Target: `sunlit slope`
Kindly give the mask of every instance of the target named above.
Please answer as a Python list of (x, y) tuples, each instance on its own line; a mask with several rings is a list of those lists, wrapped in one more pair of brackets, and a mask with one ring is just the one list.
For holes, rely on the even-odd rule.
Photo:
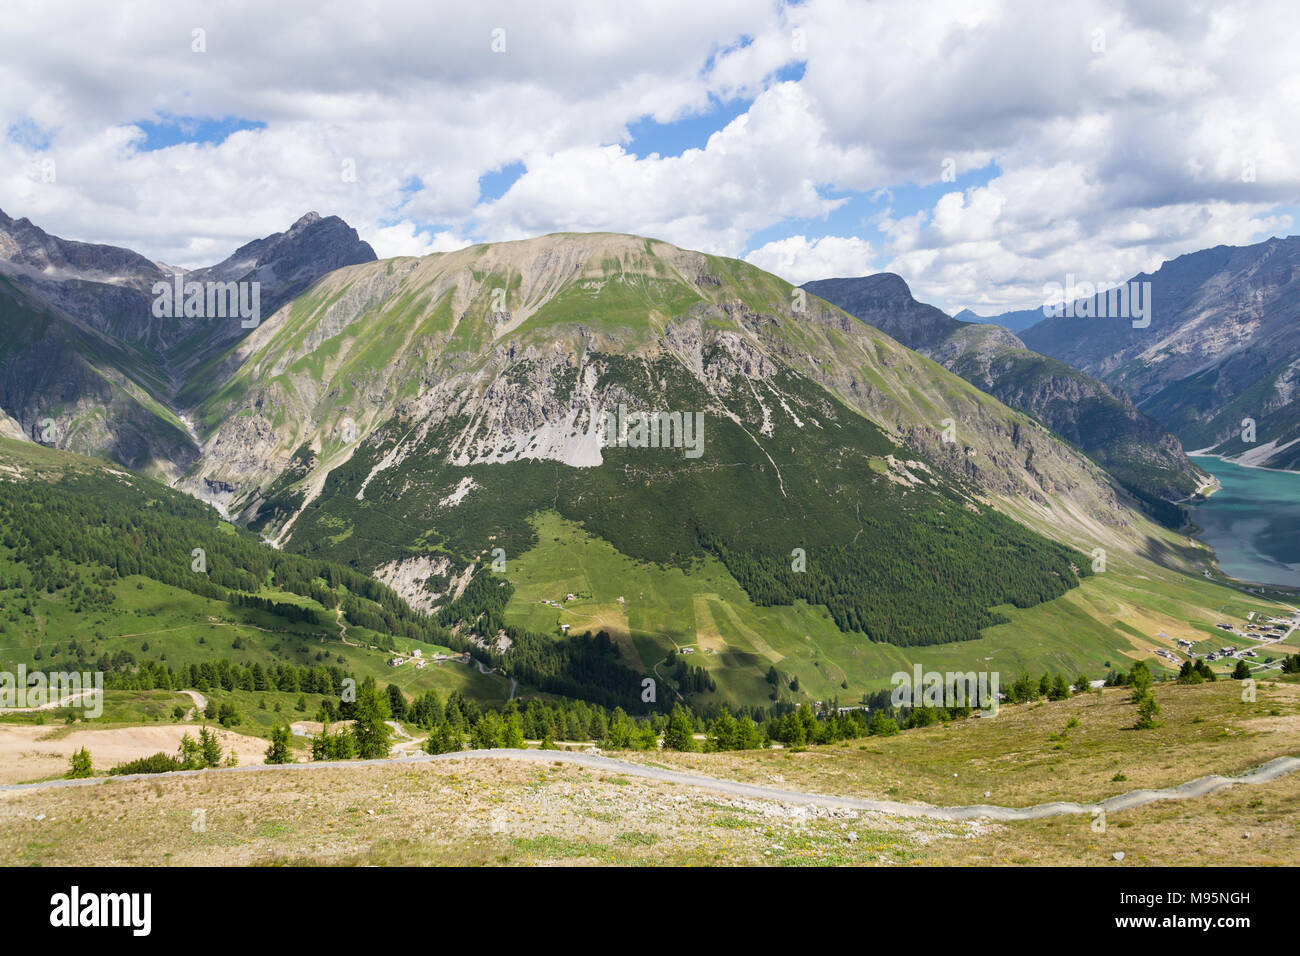
[(687, 407), (653, 377), (611, 388), (617, 361), (675, 367), (702, 388), (715, 415), (736, 416), (761, 446), (776, 421), (804, 427), (783, 392), (779, 377), (792, 374), (868, 418), (894, 440), (970, 481), (976, 491), (1022, 498), (1060, 513), (1050, 525), (1063, 538), (1081, 530), (1075, 514), (1085, 512), (1127, 548), (1142, 547), (1151, 531), (1120, 499), (1098, 467), (1035, 423), (879, 332), (747, 263), (687, 251), (653, 240), (610, 234), (559, 234), (532, 240), (479, 246), (417, 259), (397, 259), (341, 269), (323, 278), (190, 384), (184, 397), (197, 402), (206, 455), (188, 485), (206, 494), (214, 490), (252, 519), (271, 486), (307, 501), (318, 493), (325, 473), (346, 459), (371, 435), (386, 425), (415, 441), (455, 420), (458, 440), (441, 451), (474, 461), (484, 448), (512, 449), (518, 457), (574, 463), (571, 442), (556, 441), (556, 429), (577, 438), (600, 427), (592, 412), (621, 398)]

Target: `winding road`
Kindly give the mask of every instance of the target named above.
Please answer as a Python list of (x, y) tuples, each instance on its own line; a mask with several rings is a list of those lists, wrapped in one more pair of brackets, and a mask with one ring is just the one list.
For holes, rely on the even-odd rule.
[[(486, 676), (492, 674), (499, 673), (498, 668), (486, 669), (483, 663), (477, 659), (471, 657), (472, 662), (476, 664), (480, 673)], [(514, 677), (509, 678), (511, 685), (508, 700), (513, 700), (515, 696), (518, 686), (518, 682)], [(500, 674), (504, 677), (506, 675)]]
[(154, 780), (167, 777), (208, 773), (289, 772), (334, 768), (341, 769), (373, 765), (401, 765), (435, 761), (516, 760), (537, 763), (570, 763), (598, 770), (693, 787), (717, 793), (789, 804), (866, 811), (901, 817), (916, 817), (955, 821), (981, 819), (1004, 821), (1031, 820), (1071, 814), (1090, 814), (1097, 809), (1112, 813), (1166, 800), (1183, 800), (1207, 795), (1232, 786), (1264, 784), (1300, 769), (1300, 758), (1281, 756), (1239, 776), (1208, 775), (1171, 788), (1132, 791), (1092, 804), (1059, 801), (1020, 808), (985, 805), (946, 807), (808, 793), (643, 765), (596, 754), (546, 750), (493, 749), (359, 761), (301, 763), (277, 765), (255, 765), (174, 772), (167, 775), (143, 774), (60, 780), (0, 786), (0, 791), (24, 791), (98, 785), (109, 781)]

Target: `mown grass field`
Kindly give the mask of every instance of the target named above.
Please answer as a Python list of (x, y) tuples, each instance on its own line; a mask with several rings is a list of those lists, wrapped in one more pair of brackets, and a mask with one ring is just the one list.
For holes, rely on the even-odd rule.
[(558, 636), (560, 624), (570, 624), (572, 633), (605, 629), (619, 642), (629, 663), (649, 673), (674, 648), (693, 648), (690, 664), (707, 667), (719, 686), (716, 699), (764, 704), (772, 688), (763, 680), (769, 667), (799, 678), (800, 692), (784, 696), (796, 700), (857, 700), (862, 693), (890, 687), (890, 674), (920, 663), (929, 670), (999, 672), (1005, 685), (1022, 673), (1061, 672), (1071, 677), (1082, 671), (1095, 678), (1104, 677), (1106, 664), (1125, 670), (1135, 660), (1148, 660), (1156, 670), (1173, 670), (1153, 654), (1157, 648), (1175, 649), (1176, 638), (1205, 641), (1221, 619), (1241, 625), (1248, 610), (1277, 612), (1277, 606), (1211, 582), (1170, 571), (1144, 560), (1122, 557), (1059, 598), (1031, 608), (999, 607), (1011, 622), (985, 629), (978, 640), (919, 647), (899, 647), (841, 633), (824, 609), (799, 602), (792, 606), (756, 607), (722, 565), (710, 556), (688, 571), (635, 561), (560, 516), (548, 512), (533, 518), (539, 541), (535, 549), (507, 562), (506, 575), (516, 587), (505, 616), (510, 623)]

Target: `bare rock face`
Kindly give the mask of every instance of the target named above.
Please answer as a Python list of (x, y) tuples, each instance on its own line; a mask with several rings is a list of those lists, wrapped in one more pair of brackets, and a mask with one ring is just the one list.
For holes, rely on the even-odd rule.
[[(1213, 448), (1216, 452), (1273, 467), (1300, 469), (1300, 407), (1295, 388), (1300, 352), (1300, 235), (1242, 247), (1221, 246), (1181, 256), (1164, 264), (1154, 273), (1135, 276), (1130, 282), (1150, 282), (1151, 317), (1148, 327), (1135, 328), (1129, 318), (1047, 317), (1021, 335), (1030, 347), (1062, 360), (1130, 393), (1140, 409), (1176, 434), (1189, 449)], [(1248, 418), (1256, 423), (1254, 442), (1242, 441), (1242, 420)], [(1096, 296), (1088, 312), (1098, 314)]]
[[(105, 457), (174, 481), (201, 453), (197, 439), (184, 424), (188, 397), (181, 394), (190, 373), (249, 333), (238, 320), (154, 316), (155, 283), (173, 283), (178, 271), (124, 248), (66, 240), (49, 234), (25, 219), (14, 220), (0, 211), (0, 304), (16, 325), (9, 338), (13, 345), (0, 360), (0, 406), (27, 436), (46, 436), (59, 447)], [(374, 250), (340, 219), (308, 213), (287, 231), (247, 244), (219, 265), (183, 274), (184, 281), (243, 281), (260, 283), (262, 313), (266, 317), (325, 273), (343, 266), (374, 261)]]
[(372, 247), (360, 238), (357, 231), (337, 216), (322, 217), (315, 212), (307, 212), (286, 231), (247, 243), (222, 262), (188, 274), (195, 281), (259, 281), (262, 285), (261, 302), (264, 314), (271, 314), (322, 275), (342, 267), (375, 261), (377, 257)]
[(803, 288), (886, 333), (909, 347), (926, 354), (947, 340), (962, 324), (937, 308), (916, 301), (905, 281), (894, 273), (880, 273), (858, 278), (837, 278), (807, 282)]
[(143, 256), (125, 248), (66, 240), (50, 235), (24, 218), (14, 220), (0, 210), (0, 258), (15, 267), (39, 274), (47, 278), (65, 280), (72, 279), (108, 281), (156, 276), (161, 274), (159, 267)]

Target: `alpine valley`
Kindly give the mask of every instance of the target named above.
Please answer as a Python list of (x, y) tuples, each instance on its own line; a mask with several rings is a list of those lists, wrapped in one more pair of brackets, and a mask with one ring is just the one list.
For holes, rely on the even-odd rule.
[[(1209, 484), (1178, 441), (1218, 442), (1246, 398), (1221, 391), (1221, 413), (1193, 415), (1183, 399), (1209, 373), (1190, 359), (1154, 377), (1136, 354), (1094, 355), (1041, 325), (1024, 334), (958, 321), (916, 301), (896, 275), (793, 285), (748, 264), (625, 234), (559, 234), (384, 261), (343, 221), (312, 214), (182, 281), (260, 282), (261, 323), (245, 329), (237, 317), (158, 318), (151, 308), (156, 283), (173, 283), (177, 270), (125, 249), (67, 241), (0, 213), (0, 605), (10, 663), (94, 656), (123, 671), (162, 652), (169, 664), (225, 660), (266, 667), (335, 665), (397, 683), (410, 697), (432, 688), (488, 702), (538, 694), (651, 713), (679, 698), (700, 709), (860, 700), (915, 664), (947, 670), (1106, 675), (1142, 659), (1158, 670), (1179, 638), (1203, 645), (1226, 615), (1281, 612), (1267, 594), (1247, 594), (1222, 578), (1207, 548), (1187, 536), (1180, 501)], [(697, 448), (623, 440), (605, 425), (614, 409), (700, 423)], [(1252, 273), (1283, 289), (1281, 244)], [(1243, 268), (1230, 253), (1210, 250), (1217, 272)], [(1286, 369), (1271, 364), (1269, 394), (1285, 392)], [(1282, 398), (1260, 400), (1261, 415), (1287, 415)], [(1199, 288), (1179, 259), (1180, 287)]]

